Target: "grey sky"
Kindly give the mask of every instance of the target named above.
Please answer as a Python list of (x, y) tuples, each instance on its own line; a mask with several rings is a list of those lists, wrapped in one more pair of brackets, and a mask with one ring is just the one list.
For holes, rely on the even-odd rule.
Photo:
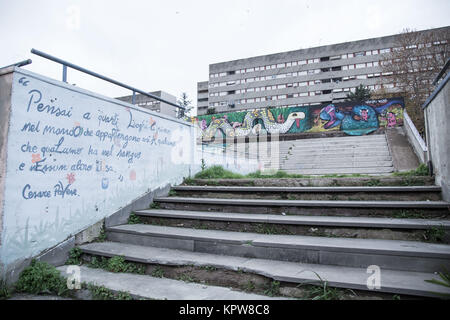
[[(450, 0), (312, 0), (252, 0), (200, 0), (196, 1), (166, 0), (162, 1), (112, 0), (92, 0), (50, 1), (0, 0), (0, 38), (2, 42), (0, 53), (0, 67), (31, 57), (34, 63), (26, 68), (53, 78), (61, 79), (61, 67), (29, 53), (33, 47), (141, 89), (150, 91), (163, 90), (179, 97), (184, 90), (196, 104), (196, 82), (208, 79), (208, 64), (254, 56), (399, 33), (405, 27), (419, 30), (450, 25)], [(128, 91), (70, 70), (68, 76), (69, 82), (84, 88), (111, 96), (126, 95)]]

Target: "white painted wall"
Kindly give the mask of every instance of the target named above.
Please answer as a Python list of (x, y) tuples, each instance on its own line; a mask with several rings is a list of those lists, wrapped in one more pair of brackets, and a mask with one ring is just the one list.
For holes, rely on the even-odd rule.
[[(12, 87), (10, 120), (8, 134), (6, 166), (4, 201), (2, 205), (3, 227), (1, 234), (0, 261), (4, 266), (36, 255), (117, 211), (145, 193), (167, 185), (180, 183), (184, 177), (195, 174), (200, 168), (201, 153), (194, 153), (194, 128), (190, 124), (112, 99), (20, 69), (15, 67)], [(255, 170), (241, 161), (226, 161), (230, 170), (244, 173)], [(209, 164), (224, 162), (222, 155), (208, 155)]]

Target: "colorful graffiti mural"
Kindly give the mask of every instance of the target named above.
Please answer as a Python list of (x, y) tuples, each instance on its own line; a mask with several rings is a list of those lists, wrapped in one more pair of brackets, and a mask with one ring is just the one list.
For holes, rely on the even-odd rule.
[(256, 109), (251, 111), (226, 113), (186, 118), (186, 120), (198, 125), (203, 139), (207, 141), (211, 140), (215, 137), (226, 137), (257, 135), (267, 133), (278, 133), (282, 134), (306, 132), (342, 131), (349, 135), (365, 135), (383, 127), (399, 126), (403, 124), (403, 114), (404, 102), (403, 98), (391, 98), (372, 100), (361, 102), (347, 102), (324, 105)]

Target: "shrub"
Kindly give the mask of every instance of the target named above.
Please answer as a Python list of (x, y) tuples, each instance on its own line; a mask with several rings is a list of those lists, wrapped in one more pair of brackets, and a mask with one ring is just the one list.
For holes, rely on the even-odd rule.
[(24, 292), (34, 294), (55, 294), (59, 296), (66, 295), (69, 291), (66, 280), (55, 267), (45, 262), (37, 261), (33, 259), (30, 265), (22, 271), (17, 282), (15, 287), (18, 292)]

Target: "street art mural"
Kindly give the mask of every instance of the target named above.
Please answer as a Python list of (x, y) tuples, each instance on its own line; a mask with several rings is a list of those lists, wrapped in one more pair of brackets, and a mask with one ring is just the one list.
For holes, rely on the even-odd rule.
[(346, 102), (326, 105), (259, 109), (245, 112), (236, 112), (185, 118), (199, 127), (200, 136), (206, 141), (212, 140), (216, 137), (228, 137), (256, 135), (264, 133), (277, 133), (284, 134), (308, 132), (342, 131), (349, 135), (366, 135), (380, 128), (398, 126), (403, 125), (403, 114), (404, 102), (402, 98), (370, 100), (363, 102)]

